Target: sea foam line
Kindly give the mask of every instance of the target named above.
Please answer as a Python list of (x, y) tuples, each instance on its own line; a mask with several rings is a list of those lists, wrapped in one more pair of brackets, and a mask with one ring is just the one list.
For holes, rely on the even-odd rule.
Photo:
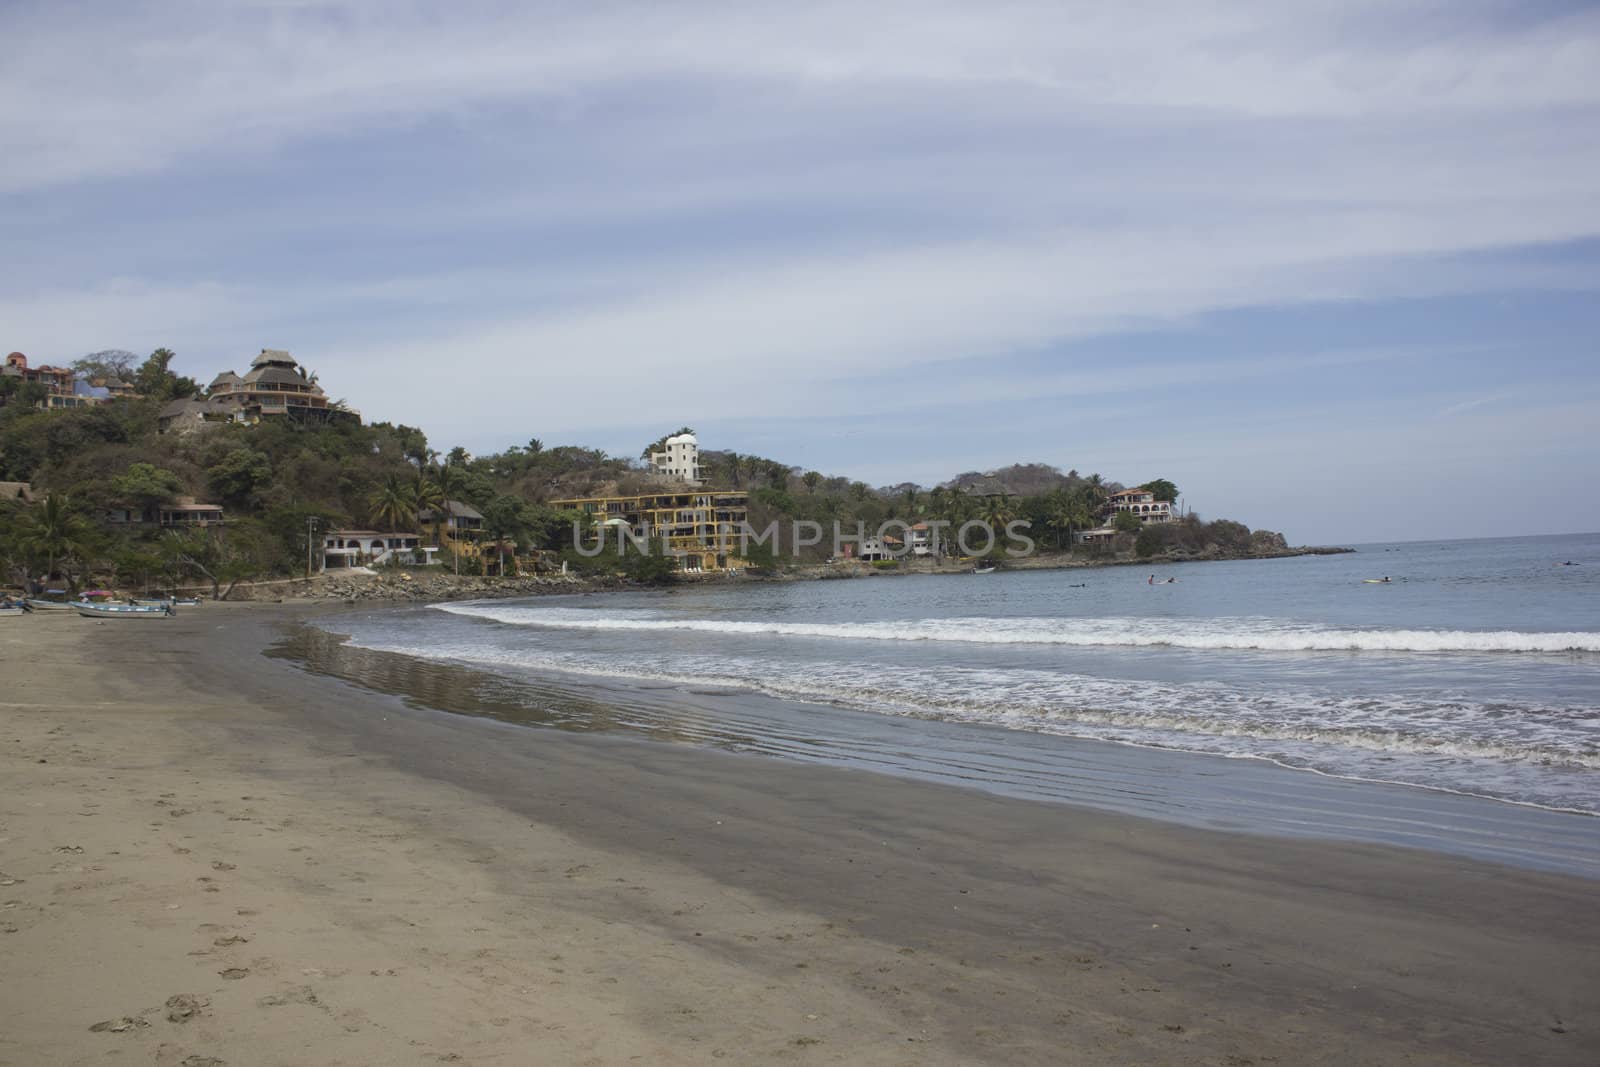
[(1389, 629), (1347, 630), (1292, 626), (1271, 620), (1202, 619), (1181, 621), (1126, 618), (1089, 619), (1040, 617), (999, 619), (984, 617), (866, 622), (783, 622), (632, 616), (580, 609), (521, 608), (475, 603), (432, 604), (437, 610), (506, 624), (569, 630), (687, 632), (749, 636), (782, 636), (850, 640), (907, 641), (1095, 647), (1167, 647), (1191, 650), (1332, 651), (1527, 653), (1600, 653), (1600, 633)]
[[(1002, 712), (991, 705), (879, 690), (869, 686), (817, 684), (816, 679), (759, 678), (717, 670), (711, 663), (697, 663), (691, 673), (632, 665), (589, 663), (565, 654), (531, 654), (526, 650), (489, 651), (479, 646), (420, 646), (356, 639), (350, 645), (417, 658), (450, 661), (478, 667), (515, 667), (583, 677), (605, 677), (674, 684), (696, 689), (711, 687), (758, 692), (775, 698), (850, 708), (895, 716), (984, 725), (1125, 745), (1239, 759), (1253, 759), (1330, 778), (1417, 788), (1584, 816), (1600, 816), (1600, 804), (1527, 799), (1497, 793), (1460, 781), (1420, 780), (1396, 766), (1391, 775), (1374, 774), (1372, 768), (1335, 767), (1309, 754), (1319, 749), (1325, 759), (1341, 748), (1347, 753), (1362, 751), (1394, 757), (1439, 758), (1515, 766), (1544, 765), (1588, 773), (1600, 768), (1600, 755), (1593, 750), (1579, 752), (1502, 738), (1425, 738), (1387, 729), (1334, 724), (1244, 723), (1199, 715), (1145, 714), (1100, 708), (1018, 707)], [(1296, 757), (1270, 750), (1230, 748), (1226, 741), (1273, 745), (1311, 745)]]

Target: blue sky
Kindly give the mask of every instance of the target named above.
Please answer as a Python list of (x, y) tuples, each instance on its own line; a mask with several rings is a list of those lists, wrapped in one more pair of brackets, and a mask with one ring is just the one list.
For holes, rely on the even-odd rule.
[(0, 9), (9, 60), (0, 73), (0, 348), (59, 363), (104, 347), (177, 349), (179, 369), (204, 379), (268, 346), (288, 348), (368, 417), (422, 425), (436, 446), (489, 451), (536, 436), (634, 455), (646, 440), (689, 422), (704, 442), (883, 484), (1037, 460), (1130, 482), (1171, 477), (1199, 512), (1281, 529), (1298, 542), (1599, 530), (1600, 433), (1600, 14), (1592, 5), (1289, 3), (1204, 8), (1186, 3), (651, 4), (181, 3), (11, 3)]

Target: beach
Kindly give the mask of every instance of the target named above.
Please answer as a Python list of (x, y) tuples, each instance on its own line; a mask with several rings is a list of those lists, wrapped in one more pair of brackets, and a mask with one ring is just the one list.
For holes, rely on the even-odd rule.
[(35, 616), (0, 630), (4, 780), (0, 817), (0, 1063), (312, 1064), (735, 1063), (1433, 1064), (1592, 1063), (1600, 1056), (1600, 923), (1593, 880), (1390, 846), (1228, 833), (837, 767), (615, 736), (535, 728), (433, 710), (422, 697), (376, 693), (261, 654), (318, 607), (214, 604), (144, 624)]

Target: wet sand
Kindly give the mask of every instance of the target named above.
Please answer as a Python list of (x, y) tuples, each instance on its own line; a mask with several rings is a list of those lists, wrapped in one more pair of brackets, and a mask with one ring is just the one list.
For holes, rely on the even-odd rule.
[(843, 769), (449, 715), (302, 671), (258, 653), (274, 640), (274, 620), (309, 610), (213, 605), (150, 624), (35, 616), (0, 629), (0, 991), (0, 1063), (327, 1064), (727, 1062), (1144, 1064), (1593, 1063), (1600, 1058), (1600, 883), (1416, 851), (1222, 833)]

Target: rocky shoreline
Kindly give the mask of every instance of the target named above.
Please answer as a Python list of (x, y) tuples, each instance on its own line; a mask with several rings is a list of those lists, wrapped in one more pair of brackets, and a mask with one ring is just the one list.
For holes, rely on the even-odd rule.
[[(430, 602), (580, 594), (650, 588), (646, 583), (618, 577), (588, 577), (571, 574), (552, 574), (503, 578), (431, 573), (414, 568), (372, 573), (357, 572), (236, 586), (226, 598), (233, 601), (319, 600), (352, 603), (364, 601)], [(749, 572), (731, 575), (679, 575), (672, 584), (811, 581), (922, 574), (960, 574), (969, 572), (973, 564), (911, 560), (894, 567), (877, 567), (865, 563), (801, 564), (775, 572)], [(1170, 553), (1145, 557), (1087, 558), (1062, 554), (1045, 554), (1003, 561), (1002, 570), (1044, 570), (1157, 565), (1228, 560), (1289, 558), (1298, 556), (1346, 554), (1356, 550), (1343, 547), (1305, 546), (1252, 552), (1248, 555), (1220, 553)]]

